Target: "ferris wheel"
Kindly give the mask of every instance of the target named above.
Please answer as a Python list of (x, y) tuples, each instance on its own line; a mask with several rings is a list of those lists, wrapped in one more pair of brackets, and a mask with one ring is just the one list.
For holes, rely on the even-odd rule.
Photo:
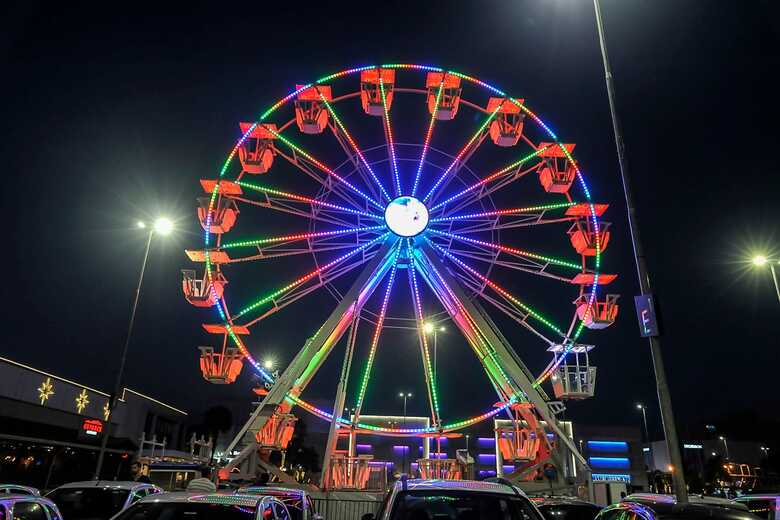
[[(217, 319), (202, 326), (221, 343), (221, 347), (201, 347), (201, 371), (210, 383), (233, 383), (246, 363), (266, 384), (256, 389), (263, 401), (228, 449), (242, 452), (229, 465), (235, 468), (256, 449), (284, 449), (292, 436), (295, 406), (332, 423), (325, 464), (329, 463), (339, 432), (400, 436), (443, 436), (503, 414), (512, 425), (496, 432), (503, 459), (517, 462), (519, 475), (551, 458), (554, 442), (569, 449), (582, 464), (586, 464), (555, 418), (565, 399), (582, 399), (593, 396), (596, 372), (588, 358), (593, 346), (580, 341), (585, 330), (606, 328), (617, 319), (617, 296), (603, 290), (617, 276), (600, 272), (601, 258), (610, 238), (609, 224), (600, 219), (609, 206), (594, 201), (573, 154), (576, 145), (562, 141), (524, 102), (474, 77), (435, 67), (405, 63), (348, 69), (300, 86), (266, 110), (255, 122), (240, 122), (240, 136), (216, 178), (200, 180), (205, 197), (199, 199), (198, 216), (204, 231), (204, 247), (186, 252), (192, 261), (203, 264), (202, 273), (184, 269), (182, 285), (186, 299), (195, 306), (215, 309)], [(362, 421), (370, 378), (383, 368), (376, 362), (385, 330), (406, 329), (415, 334), (430, 417), (427, 427), (401, 427)], [(427, 328), (446, 321), (455, 326), (473, 352), (499, 399), (469, 418), (453, 418), (442, 409)], [(271, 373), (249, 351), (245, 342), (267, 319), (320, 290), (333, 295), (332, 310), (280, 375)], [(238, 270), (282, 258), (310, 267), (247, 300), (230, 292), (230, 284), (244, 284)], [(333, 408), (327, 411), (308, 402), (302, 394), (325, 360), (343, 339), (347, 345)], [(533, 374), (490, 316), (499, 313), (527, 332), (528, 343), (547, 350), (551, 359), (538, 374)], [(365, 357), (356, 356), (360, 327), (370, 330)], [(453, 471), (433, 463), (427, 476), (455, 478)], [(346, 393), (356, 396), (353, 413), (343, 417)], [(520, 295), (512, 287), (520, 284), (533, 292)], [(419, 125), (415, 138), (407, 138), (413, 125)], [(288, 232), (278, 232), (275, 222), (283, 222)], [(535, 303), (535, 294), (544, 294), (544, 305)], [(557, 300), (557, 307), (547, 313), (550, 300)], [(542, 387), (551, 384), (554, 399)]]

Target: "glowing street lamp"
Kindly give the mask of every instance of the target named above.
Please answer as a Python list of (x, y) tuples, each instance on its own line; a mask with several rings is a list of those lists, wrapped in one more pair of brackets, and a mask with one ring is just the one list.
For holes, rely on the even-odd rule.
[(763, 268), (768, 265), (772, 276), (778, 299), (780, 302), (780, 286), (776, 272), (775, 267), (776, 264), (780, 265), (780, 259), (774, 258), (770, 258), (763, 254), (755, 254), (751, 260), (752, 264), (757, 268)]
[(434, 385), (437, 381), (437, 344), (438, 332), (443, 332), (447, 329), (443, 326), (437, 326), (433, 323), (428, 321), (423, 323), (423, 332), (426, 334), (433, 334), (433, 373)]
[[(145, 271), (153, 237), (157, 234), (164, 236), (170, 235), (174, 228), (173, 222), (169, 218), (161, 217), (155, 221), (153, 226), (149, 228), (145, 251), (138, 280), (125, 343), (122, 351), (113, 394), (109, 398), (106, 411), (106, 421), (93, 480), (99, 480), (108, 440), (111, 434), (111, 424), (112, 413), (116, 405), (121, 388), (126, 360), (134, 326), (135, 318)], [(136, 224), (137, 228), (141, 230), (147, 229), (147, 223), (139, 220)]]
[(269, 358), (263, 361), (263, 368), (267, 370), (271, 370), (274, 368), (275, 364), (274, 360)]

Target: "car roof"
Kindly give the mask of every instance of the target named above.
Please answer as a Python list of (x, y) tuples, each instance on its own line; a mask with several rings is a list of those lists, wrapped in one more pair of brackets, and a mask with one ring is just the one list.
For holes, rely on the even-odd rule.
[(0, 488), (13, 489), (25, 490), (30, 494), (36, 495), (40, 495), (40, 490), (34, 487), (17, 484), (9, 483), (0, 483)]
[(0, 496), (0, 503), (19, 502), (29, 502), (42, 503), (47, 505), (51, 507), (58, 508), (54, 502), (47, 498), (36, 495), (20, 494), (5, 494)]
[[(521, 490), (510, 485), (501, 483), (493, 482), (461, 480), (436, 480), (410, 479), (406, 481), (406, 488), (410, 491), (435, 490), (436, 491), (472, 491), (512, 495), (525, 495)], [(395, 484), (396, 489), (402, 489), (404, 485), (403, 481), (399, 480)]]
[(261, 502), (267, 498), (259, 495), (239, 494), (198, 493), (184, 492), (175, 492), (173, 493), (164, 493), (152, 495), (143, 498), (139, 503), (201, 503), (227, 505), (233, 505), (245, 507), (255, 507)]
[(135, 489), (147, 487), (155, 487), (153, 484), (133, 481), (117, 481), (93, 480), (91, 481), (85, 481), (71, 482), (58, 487), (57, 489), (70, 488), (106, 488), (124, 490), (130, 491)]
[(288, 495), (293, 494), (299, 496), (305, 495), (305, 490), (271, 486), (252, 485), (248, 486), (242, 486), (237, 491), (238, 494), (245, 493), (257, 494), (280, 495), (286, 494)]
[[(643, 493), (633, 493), (622, 500), (636, 502), (658, 504), (676, 504), (678, 499), (673, 495), (665, 494)], [(688, 496), (689, 503), (730, 507), (736, 509), (742, 509), (736, 506), (733, 500), (717, 497), (697, 495), (692, 494)]]
[(530, 500), (538, 507), (548, 506), (565, 505), (591, 506), (592, 507), (601, 509), (601, 507), (592, 503), (581, 499), (577, 497), (557, 496), (550, 497), (530, 497)]

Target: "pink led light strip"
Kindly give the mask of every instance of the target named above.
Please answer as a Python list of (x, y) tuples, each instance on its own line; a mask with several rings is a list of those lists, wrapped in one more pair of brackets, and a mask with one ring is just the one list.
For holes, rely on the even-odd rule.
[(501, 106), (499, 104), (474, 134), (460, 151), (452, 162), (448, 167), (440, 176), (433, 186), (426, 195), (422, 201), (427, 202), (428, 200), (445, 179), (449, 173), (459, 162), (472, 145), (481, 135), (483, 131), (496, 115)]
[(446, 74), (443, 74), (439, 86), (436, 98), (433, 112), (432, 112), (428, 127), (420, 160), (416, 173), (411, 194), (415, 197), (425, 159), (428, 151), (439, 107), (441, 97), (443, 90)]
[(388, 139), (388, 144), (390, 151), (391, 161), (396, 190), (396, 195), (400, 196), (402, 192), (401, 190), (400, 179), (398, 171), (394, 146), (392, 130), (386, 98), (383, 79), (382, 76), (381, 71), (379, 71), (379, 84), (383, 105), (385, 129)]

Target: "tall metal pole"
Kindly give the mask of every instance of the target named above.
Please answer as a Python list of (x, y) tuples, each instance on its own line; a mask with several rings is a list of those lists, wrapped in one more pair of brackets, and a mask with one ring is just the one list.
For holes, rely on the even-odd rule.
[[(622, 132), (616, 108), (614, 81), (608, 55), (601, 10), (599, 0), (594, 0), (594, 8), (610, 109), (620, 170), (637, 273), (639, 280), (641, 295), (652, 295), (652, 288), (636, 220), (636, 210), (634, 206)], [(678, 503), (684, 503), (688, 501), (684, 472), (670, 394), (666, 378), (659, 337), (651, 336), (649, 339), (651, 355), (654, 367), (659, 404), (668, 450), (674, 471), (672, 471), (673, 486)]]
[(647, 443), (651, 442), (650, 441), (649, 438), (648, 423), (647, 425), (646, 409), (644, 405), (642, 405), (641, 409), (642, 411), (644, 427), (645, 437)]
[(778, 284), (778, 280), (774, 265), (770, 264), (770, 269), (774, 283), (778, 299), (779, 302), (780, 300), (780, 285)]
[[(405, 430), (406, 426), (407, 406), (407, 395), (405, 392), (403, 395), (404, 404), (403, 405), (403, 421), (402, 426)], [(403, 459), (402, 464), (403, 472), (409, 473), (406, 470), (406, 453), (409, 445), (405, 445), (403, 451)]]
[(113, 412), (120, 393), (127, 354), (130, 343), (142, 284), (154, 232), (153, 226), (149, 232), (133, 304), (126, 339), (120, 360), (120, 364), (118, 370), (113, 394), (110, 396), (108, 404), (108, 415), (106, 427), (104, 431), (95, 471), (93, 477), (94, 480), (99, 480), (99, 478), (103, 463), (108, 440), (111, 433), (111, 421)]

